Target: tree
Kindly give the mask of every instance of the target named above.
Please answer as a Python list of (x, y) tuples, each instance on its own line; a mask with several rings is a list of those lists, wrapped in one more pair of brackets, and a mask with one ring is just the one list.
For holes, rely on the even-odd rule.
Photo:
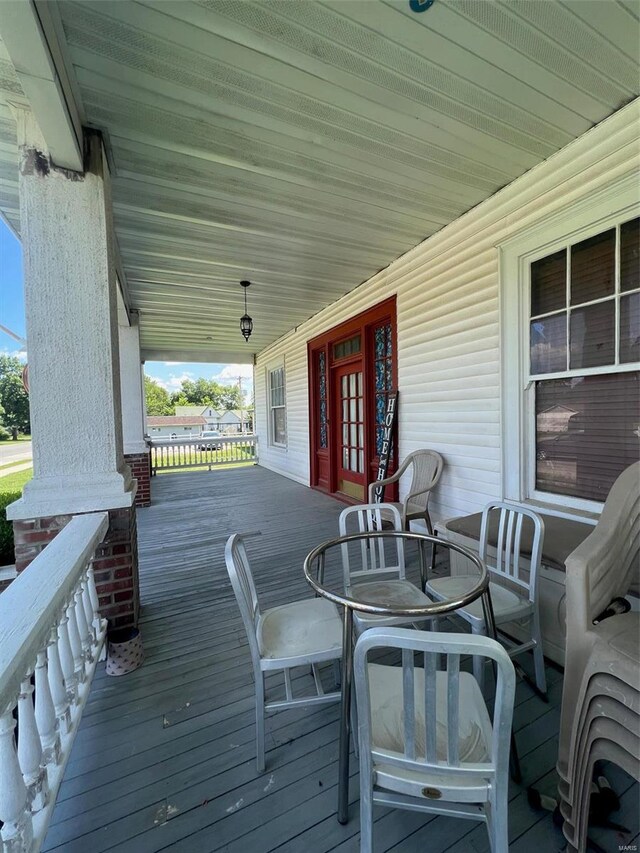
[(243, 408), (245, 404), (243, 400), (244, 395), (241, 395), (240, 388), (234, 385), (225, 387), (221, 396), (221, 407), (227, 410), (237, 410)]
[(0, 404), (4, 410), (3, 421), (4, 425), (10, 429), (16, 429), (24, 433), (30, 433), (29, 397), (22, 383), (22, 373), (24, 365), (16, 356), (0, 355)]
[(187, 379), (183, 381), (180, 389), (172, 395), (172, 401), (175, 405), (210, 406), (216, 409), (236, 408), (235, 399), (228, 393), (234, 390), (215, 381), (202, 378), (194, 380)]
[(171, 403), (175, 406), (209, 406), (218, 410), (225, 410), (240, 409), (245, 405), (243, 392), (242, 397), (239, 386), (231, 386), (223, 385), (213, 380), (199, 378), (195, 380), (184, 379), (179, 390), (173, 393), (171, 397)]
[(153, 379), (145, 375), (144, 380), (146, 408), (147, 415), (158, 416), (175, 414), (175, 410), (167, 391)]

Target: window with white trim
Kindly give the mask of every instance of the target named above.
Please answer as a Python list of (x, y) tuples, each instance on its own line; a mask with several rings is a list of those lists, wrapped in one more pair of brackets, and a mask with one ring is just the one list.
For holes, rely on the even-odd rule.
[(283, 364), (269, 370), (267, 374), (268, 378), (269, 428), (270, 444), (278, 446), (286, 446), (286, 406), (285, 383), (285, 372), (284, 365)]
[(530, 433), (535, 436), (535, 453), (533, 493), (563, 495), (590, 501), (604, 501), (616, 477), (639, 457), (640, 401), (637, 366), (640, 356), (639, 218), (632, 219), (529, 263), (530, 320), (529, 325), (529, 417), (536, 418)]
[[(619, 473), (640, 458), (640, 226), (637, 203), (619, 207), (618, 213), (598, 217), (598, 199), (590, 210), (586, 201), (580, 210), (565, 217), (565, 237), (550, 239), (550, 227), (542, 227), (502, 248), (501, 273), (503, 292), (503, 430), (505, 498), (538, 501), (567, 509), (598, 510)], [(602, 206), (621, 200), (613, 194), (603, 196)], [(594, 221), (588, 225), (589, 211)]]

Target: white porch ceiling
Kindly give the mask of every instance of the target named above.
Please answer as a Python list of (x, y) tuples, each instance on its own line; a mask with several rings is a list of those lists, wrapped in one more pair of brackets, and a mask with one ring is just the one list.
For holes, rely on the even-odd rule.
[[(544, 159), (639, 94), (640, 3), (633, 0), (436, 0), (426, 13), (412, 13), (408, 0), (267, 0), (177, 0), (64, 1), (58, 4), (66, 44), (67, 64), (77, 82), (77, 98), (84, 123), (104, 129), (114, 165), (113, 194), (116, 228), (131, 308), (139, 310), (142, 347), (152, 357), (244, 360)], [(0, 49), (0, 210), (19, 231), (14, 125), (5, 102), (20, 96), (20, 86), (9, 58)], [(248, 297), (255, 332), (246, 346), (237, 325), (243, 309), (240, 279), (253, 281)]]

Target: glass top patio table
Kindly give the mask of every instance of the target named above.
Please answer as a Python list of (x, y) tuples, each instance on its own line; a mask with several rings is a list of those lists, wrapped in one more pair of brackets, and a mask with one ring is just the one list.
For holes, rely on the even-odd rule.
[[(451, 613), (482, 597), (483, 610), (489, 636), (496, 637), (495, 624), (489, 590), (489, 573), (483, 561), (471, 551), (442, 537), (403, 531), (383, 530), (354, 533), (328, 541), (318, 546), (307, 555), (304, 562), (304, 572), (306, 580), (316, 593), (343, 608), (342, 690), (340, 720), (338, 805), (338, 821), (344, 825), (348, 819), (349, 753), (353, 642), (353, 611), (374, 616), (407, 617), (418, 621)], [(344, 592), (342, 571), (339, 582), (326, 581), (327, 555), (333, 565), (339, 564), (342, 548), (365, 542), (367, 548), (377, 548), (389, 543), (397, 544), (397, 539), (417, 543), (420, 559), (420, 575), (423, 586), (426, 579), (424, 549), (428, 545), (457, 552), (470, 562), (470, 574), (475, 569), (478, 574), (478, 582), (459, 597), (417, 606), (386, 606), (377, 601), (367, 601), (365, 597), (357, 597), (358, 584), (352, 585), (349, 596)]]

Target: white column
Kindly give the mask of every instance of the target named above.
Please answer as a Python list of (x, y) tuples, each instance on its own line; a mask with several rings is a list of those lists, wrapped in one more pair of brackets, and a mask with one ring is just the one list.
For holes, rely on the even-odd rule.
[(53, 165), (31, 112), (19, 108), (16, 112), (20, 155), (20, 205), (24, 268), (34, 474), (21, 499), (7, 509), (8, 518), (19, 519), (131, 506), (133, 499), (131, 475), (123, 457), (117, 310), (117, 288), (108, 165), (99, 134), (88, 132), (85, 139), (85, 173), (71, 172)]
[(137, 312), (131, 311), (130, 316), (130, 325), (119, 324), (119, 340), (120, 368), (122, 403), (122, 425), (124, 453), (128, 455), (148, 452), (148, 448), (144, 440), (145, 418), (145, 404), (140, 351), (138, 319)]

